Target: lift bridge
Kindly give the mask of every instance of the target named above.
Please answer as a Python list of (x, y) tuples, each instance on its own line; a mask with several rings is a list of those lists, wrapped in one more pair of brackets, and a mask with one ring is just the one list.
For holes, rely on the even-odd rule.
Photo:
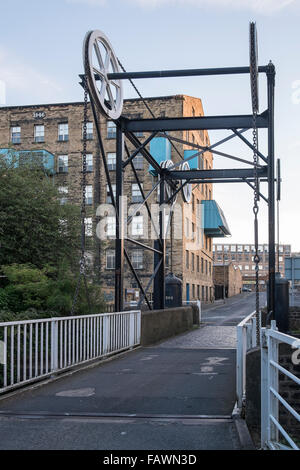
[[(268, 206), (269, 267), (268, 308), (269, 318), (276, 318), (275, 293), (275, 201), (274, 108), (275, 67), (271, 61), (266, 65), (258, 65), (256, 23), (250, 23), (250, 64), (246, 66), (233, 67), (126, 72), (116, 55), (109, 40), (103, 32), (97, 30), (88, 32), (84, 40), (83, 51), (84, 74), (80, 75), (85, 94), (84, 138), (86, 130), (88, 96), (91, 104), (99, 146), (111, 199), (116, 215), (115, 268), (115, 311), (123, 311), (123, 288), (124, 266), (126, 260), (140, 290), (140, 297), (150, 308), (161, 309), (165, 308), (165, 266), (166, 244), (164, 233), (163, 211), (159, 211), (159, 222), (156, 239), (152, 245), (123, 237), (124, 227), (127, 222), (124, 218), (122, 207), (118, 202), (124, 194), (124, 169), (129, 166), (138, 185), (146, 208), (151, 219), (151, 213), (148, 203), (153, 190), (145, 194), (132, 160), (140, 153), (158, 177), (159, 203), (161, 207), (165, 204), (169, 204), (171, 213), (177, 196), (180, 191), (184, 201), (189, 202), (194, 184), (215, 183), (244, 183), (252, 188), (254, 196), (254, 239), (256, 249), (254, 259), (256, 266), (256, 313), (259, 318), (258, 272), (259, 268), (258, 241), (258, 201), (262, 199)], [(225, 75), (249, 75), (252, 110), (251, 114), (186, 117), (155, 117), (132, 80), (177, 77), (186, 77), (219, 76), (223, 81)], [(159, 162), (146, 147), (159, 136), (169, 140), (172, 145), (175, 140), (192, 147), (191, 142), (173, 137), (168, 132), (191, 130), (228, 130), (231, 134), (215, 143), (184, 155), (180, 161), (175, 163), (170, 159)], [(101, 134), (98, 112), (116, 124), (116, 185), (115, 194), (113, 191)], [(154, 262), (153, 273), (147, 285), (143, 285), (129, 258), (126, 243), (134, 243), (154, 253)], [(151, 118), (143, 119), (131, 119), (123, 115), (123, 80), (129, 80), (150, 112)], [(249, 168), (199, 169), (190, 164), (193, 159), (207, 151), (247, 164)], [(215, 149), (233, 138), (237, 138), (253, 151), (253, 161), (230, 155)], [(259, 113), (258, 77), (265, 74), (267, 91), (267, 109)], [(267, 155), (263, 154), (258, 148), (258, 129), (267, 129)], [(137, 138), (138, 133), (150, 133), (143, 143)], [(153, 282), (153, 305), (148, 298), (148, 291)], [(252, 130), (254, 141), (249, 141), (245, 136), (247, 130)], [(83, 240), (81, 270), (84, 275), (84, 242)], [(267, 194), (263, 195), (260, 183), (267, 183)], [(134, 152), (129, 152), (125, 138), (134, 148)], [(84, 144), (83, 155), (85, 169), (85, 158), (86, 148)], [(85, 171), (83, 172), (83, 189), (85, 185)], [(279, 178), (277, 191), (280, 193)]]

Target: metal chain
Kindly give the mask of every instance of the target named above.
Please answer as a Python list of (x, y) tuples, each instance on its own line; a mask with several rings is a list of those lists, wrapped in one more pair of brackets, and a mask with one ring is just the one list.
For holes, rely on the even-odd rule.
[(82, 191), (81, 214), (81, 252), (79, 264), (79, 275), (72, 306), (71, 311), (71, 315), (74, 315), (75, 306), (76, 306), (81, 282), (81, 278), (83, 275), (85, 283), (86, 293), (89, 309), (91, 311), (90, 301), (88, 291), (85, 274), (86, 274), (86, 268), (85, 245), (85, 230), (86, 208), (86, 182), (87, 166), (86, 162), (87, 146), (87, 123), (88, 99), (87, 82), (85, 77), (84, 80), (84, 105), (83, 128), (83, 149), (82, 156), (83, 160), (82, 183)]
[[(256, 81), (251, 77), (253, 120), (253, 128), (252, 132), (253, 136), (253, 152), (254, 174), (254, 203), (253, 207), (254, 219), (254, 233), (255, 253), (254, 257), (255, 267), (255, 272), (256, 312), (256, 335), (257, 345), (260, 345), (260, 326), (259, 291), (259, 267), (260, 257), (258, 253), (258, 216), (259, 208), (258, 204), (259, 196), (259, 183), (257, 170), (258, 160), (258, 141), (257, 118), (258, 107), (257, 92)], [(250, 43), (251, 51), (250, 57), (251, 65), (251, 70), (256, 73), (256, 57), (253, 50), (254, 46)], [(254, 40), (252, 36), (252, 41)]]

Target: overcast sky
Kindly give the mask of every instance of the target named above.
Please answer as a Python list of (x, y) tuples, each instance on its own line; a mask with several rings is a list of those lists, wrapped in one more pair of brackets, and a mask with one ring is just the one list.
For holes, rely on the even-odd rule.
[[(248, 21), (257, 21), (259, 48), (259, 65), (266, 65), (271, 58), (276, 67), (276, 157), (281, 157), (283, 182), (282, 187), (280, 243), (291, 244), (293, 251), (300, 251), (299, 223), (300, 151), (300, 63), (299, 59), (300, 33), (300, 0), (50, 0), (15, 0), (11, 2), (2, 2), (0, 24), (0, 100), (3, 99), (3, 82), (6, 89), (6, 105), (33, 104), (82, 100), (82, 91), (78, 83), (78, 74), (82, 72), (82, 41), (87, 30), (100, 29), (107, 35), (112, 43), (116, 53), (127, 70), (148, 70), (248, 65)], [(202, 98), (206, 115), (244, 113), (251, 112), (249, 76), (230, 76), (140, 80), (136, 83), (144, 96), (158, 96), (174, 94), (185, 94)], [(226, 241), (232, 243), (253, 243), (252, 190), (246, 185), (232, 184), (228, 185), (214, 185), (214, 197), (223, 209), (233, 236)], [(245, 145), (234, 140), (222, 147), (224, 151), (243, 157), (252, 158)], [(266, 243), (268, 227), (266, 205), (262, 200), (260, 206), (260, 243)], [(266, 84), (265, 76), (260, 78), (260, 112), (266, 108), (265, 92)], [(215, 155), (214, 168), (235, 167), (235, 163)], [(213, 131), (209, 133), (212, 143), (227, 133)], [(136, 97), (135, 92), (127, 85), (125, 91), (125, 98)], [(266, 151), (263, 134), (260, 134), (261, 151)]]

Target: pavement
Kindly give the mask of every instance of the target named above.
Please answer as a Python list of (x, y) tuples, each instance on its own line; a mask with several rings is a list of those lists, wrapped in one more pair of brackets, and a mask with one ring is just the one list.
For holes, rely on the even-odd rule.
[(114, 359), (60, 378), (44, 385), (26, 390), (0, 401), (0, 449), (37, 449), (66, 450), (93, 449), (150, 450), (154, 449), (169, 450), (206, 450), (216, 449), (237, 450), (243, 448), (238, 431), (232, 416), (235, 400), (236, 324), (254, 310), (255, 299), (253, 294), (243, 293), (222, 304), (203, 310), (201, 327), (153, 346), (136, 349)]

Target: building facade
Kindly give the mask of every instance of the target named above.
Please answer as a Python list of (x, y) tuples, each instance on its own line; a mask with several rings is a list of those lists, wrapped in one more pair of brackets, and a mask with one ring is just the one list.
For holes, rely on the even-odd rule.
[[(61, 196), (61, 203), (81, 204), (82, 190), (83, 116), (84, 108), (83, 102), (71, 103), (6, 107), (0, 108), (0, 152), (12, 151), (23, 152), (27, 150), (45, 156)], [(167, 239), (166, 274), (170, 270), (183, 281), (183, 299), (209, 301), (213, 298), (213, 236), (224, 236), (229, 230), (220, 214), (220, 208), (213, 200), (213, 191), (212, 184), (194, 185), (190, 203), (185, 203), (180, 194), (177, 199), (178, 214), (174, 216), (173, 223)], [(111, 202), (93, 121), (92, 112), (88, 105), (87, 142), (87, 173), (86, 196), (87, 215), (86, 222), (87, 247), (94, 270), (95, 276), (100, 282), (107, 301), (112, 303), (114, 296), (114, 253), (115, 219), (111, 206)], [(191, 145), (196, 144), (206, 146), (210, 145), (208, 132), (200, 130), (171, 132), (172, 137), (190, 141), (191, 146), (176, 142), (172, 143), (162, 137), (157, 137), (146, 147), (157, 161), (172, 159), (173, 163), (181, 161), (180, 155), (190, 156), (192, 151), (199, 152)], [(183, 95), (174, 95), (165, 97), (147, 98), (147, 102), (156, 117), (171, 117), (200, 116), (204, 114), (201, 100)], [(108, 168), (112, 181), (113, 190), (115, 190), (116, 146), (116, 128), (114, 123), (99, 115)], [(132, 263), (145, 286), (153, 272), (153, 253), (125, 241)], [(144, 207), (133, 215), (128, 228), (128, 237), (146, 244), (151, 244), (152, 225), (148, 219)], [(143, 201), (134, 174), (127, 165), (124, 174), (124, 192), (127, 197), (129, 218), (134, 207)], [(139, 154), (132, 160), (146, 195), (157, 182), (157, 177), (145, 159)], [(140, 99), (129, 99), (124, 102), (123, 114), (129, 118), (148, 118), (152, 117)], [(127, 267), (124, 281), (125, 301), (138, 300), (138, 285)], [(190, 168), (209, 169), (213, 168), (213, 156), (208, 150), (190, 161)], [(218, 220), (222, 218), (222, 222), (202, 222), (203, 217), (198, 214), (205, 213), (207, 203), (212, 206)], [(148, 200), (149, 204), (157, 204), (159, 198), (156, 189)], [(148, 136), (140, 133), (136, 135), (142, 143)], [(129, 152), (134, 150), (133, 146), (127, 142)]]
[[(231, 262), (238, 266), (242, 273), (243, 281), (243, 285), (249, 287), (254, 286), (255, 282), (255, 262), (254, 264), (255, 246), (252, 244), (213, 244), (213, 255), (214, 263), (226, 263)], [(260, 257), (259, 270), (259, 277), (260, 285), (264, 287), (268, 277), (268, 244), (260, 244), (258, 247), (258, 252)], [(286, 245), (280, 244), (278, 248), (276, 245), (276, 270), (279, 261), (279, 270), (282, 276), (284, 276), (285, 258), (286, 256), (290, 256), (291, 252), (291, 245)]]
[(215, 299), (217, 300), (221, 298), (230, 297), (241, 293), (243, 285), (242, 275), (241, 271), (237, 265), (232, 262), (229, 262), (225, 264), (214, 264), (213, 269), (213, 278), (215, 290)]

